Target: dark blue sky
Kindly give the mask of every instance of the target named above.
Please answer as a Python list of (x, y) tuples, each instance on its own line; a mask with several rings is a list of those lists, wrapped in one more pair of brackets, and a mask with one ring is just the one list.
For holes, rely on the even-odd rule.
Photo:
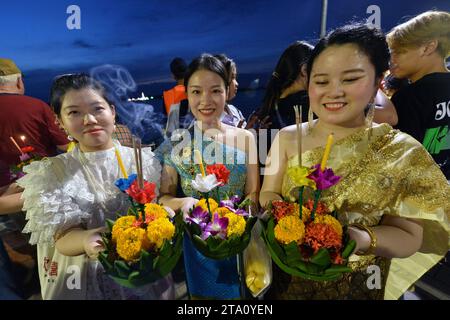
[[(307, 40), (314, 43), (320, 35), (321, 0), (267, 0), (249, 1), (221, 0), (169, 1), (165, 0), (129, 1), (84, 0), (68, 1), (8, 1), (2, 4), (0, 24), (0, 56), (14, 59), (25, 74), (28, 94), (47, 99), (48, 91), (52, 78), (57, 74), (80, 71), (88, 71), (93, 67), (108, 63), (122, 66), (128, 69), (138, 84), (170, 81), (168, 66), (171, 59), (176, 56), (184, 57), (188, 61), (202, 52), (225, 53), (237, 62), (240, 75), (270, 73), (283, 49), (296, 40)], [(370, 14), (366, 13), (367, 6), (375, 4), (381, 8), (381, 26), (386, 31), (406, 18), (432, 8), (450, 11), (450, 0), (433, 0), (429, 1), (415, 0), (388, 1), (384, 0), (329, 0), (328, 15), (328, 29), (340, 25), (352, 19), (366, 19)], [(73, 3), (81, 8), (81, 30), (69, 30), (66, 26), (67, 15), (66, 10)]]

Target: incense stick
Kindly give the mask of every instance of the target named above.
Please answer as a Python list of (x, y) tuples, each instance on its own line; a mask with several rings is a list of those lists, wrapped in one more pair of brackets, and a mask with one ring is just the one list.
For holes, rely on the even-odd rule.
[(298, 158), (299, 166), (302, 166), (302, 132), (300, 127), (302, 122), (302, 107), (300, 104), (300, 111), (298, 105), (295, 105), (294, 108), (296, 120), (296, 128), (297, 138)]

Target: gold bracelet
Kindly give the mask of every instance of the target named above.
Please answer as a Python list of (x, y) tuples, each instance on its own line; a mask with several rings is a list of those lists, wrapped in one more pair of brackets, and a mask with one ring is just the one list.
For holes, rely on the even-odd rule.
[(377, 244), (377, 239), (376, 235), (373, 230), (368, 227), (363, 225), (359, 223), (354, 223), (348, 226), (354, 227), (360, 230), (366, 231), (369, 235), (371, 240), (370, 241), (370, 245), (368, 249), (364, 252), (361, 252), (359, 251), (354, 254), (359, 255), (366, 255), (375, 254), (375, 252)]

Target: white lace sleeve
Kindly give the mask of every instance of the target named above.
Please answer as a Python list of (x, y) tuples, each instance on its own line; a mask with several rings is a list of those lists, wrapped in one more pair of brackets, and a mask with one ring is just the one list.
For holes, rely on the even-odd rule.
[(58, 175), (58, 171), (51, 159), (44, 159), (46, 160), (33, 162), (24, 168), (25, 176), (16, 182), (25, 189), (22, 196), (24, 200), (23, 210), (26, 212), (27, 223), (23, 231), (25, 233), (31, 233), (30, 244), (45, 243), (54, 244), (54, 237), (57, 232), (65, 231), (69, 228), (82, 224), (83, 219), (88, 218), (89, 214), (80, 210), (79, 206), (73, 200), (64, 189), (64, 184)]
[(159, 161), (150, 148), (142, 148), (142, 158), (143, 176), (147, 181), (156, 183), (157, 186), (156, 191), (158, 197), (159, 193), (161, 174), (161, 166)]

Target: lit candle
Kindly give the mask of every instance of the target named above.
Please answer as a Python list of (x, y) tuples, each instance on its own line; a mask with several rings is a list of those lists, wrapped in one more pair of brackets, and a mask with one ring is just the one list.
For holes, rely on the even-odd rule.
[(302, 166), (302, 137), (301, 126), (300, 128), (302, 121), (302, 106), (300, 106), (300, 111), (299, 108), (296, 104), (294, 107), (294, 108), (296, 120), (297, 143), (298, 151), (298, 158), (299, 166)]
[(22, 155), (23, 153), (20, 147), (12, 136), (10, 136), (10, 139), (18, 150), (19, 150), (19, 151)]
[(332, 146), (334, 134), (332, 132), (328, 137), (326, 146), (325, 147), (324, 155), (323, 156), (320, 167), (321, 171), (324, 171), (326, 164), (327, 160), (328, 160), (331, 149), (331, 144)]
[(19, 137), (21, 138), (19, 139), (21, 139), (24, 144), (25, 142), (26, 137), (23, 135)]
[(118, 148), (115, 148), (115, 152), (119, 167), (125, 179), (128, 179), (128, 176), (125, 168), (119, 151)]
[(198, 161), (200, 169), (200, 170), (203, 177), (205, 177), (206, 176), (203, 164), (202, 157), (202, 156), (199, 150), (195, 149), (197, 150), (194, 150), (194, 155), (197, 163)]

